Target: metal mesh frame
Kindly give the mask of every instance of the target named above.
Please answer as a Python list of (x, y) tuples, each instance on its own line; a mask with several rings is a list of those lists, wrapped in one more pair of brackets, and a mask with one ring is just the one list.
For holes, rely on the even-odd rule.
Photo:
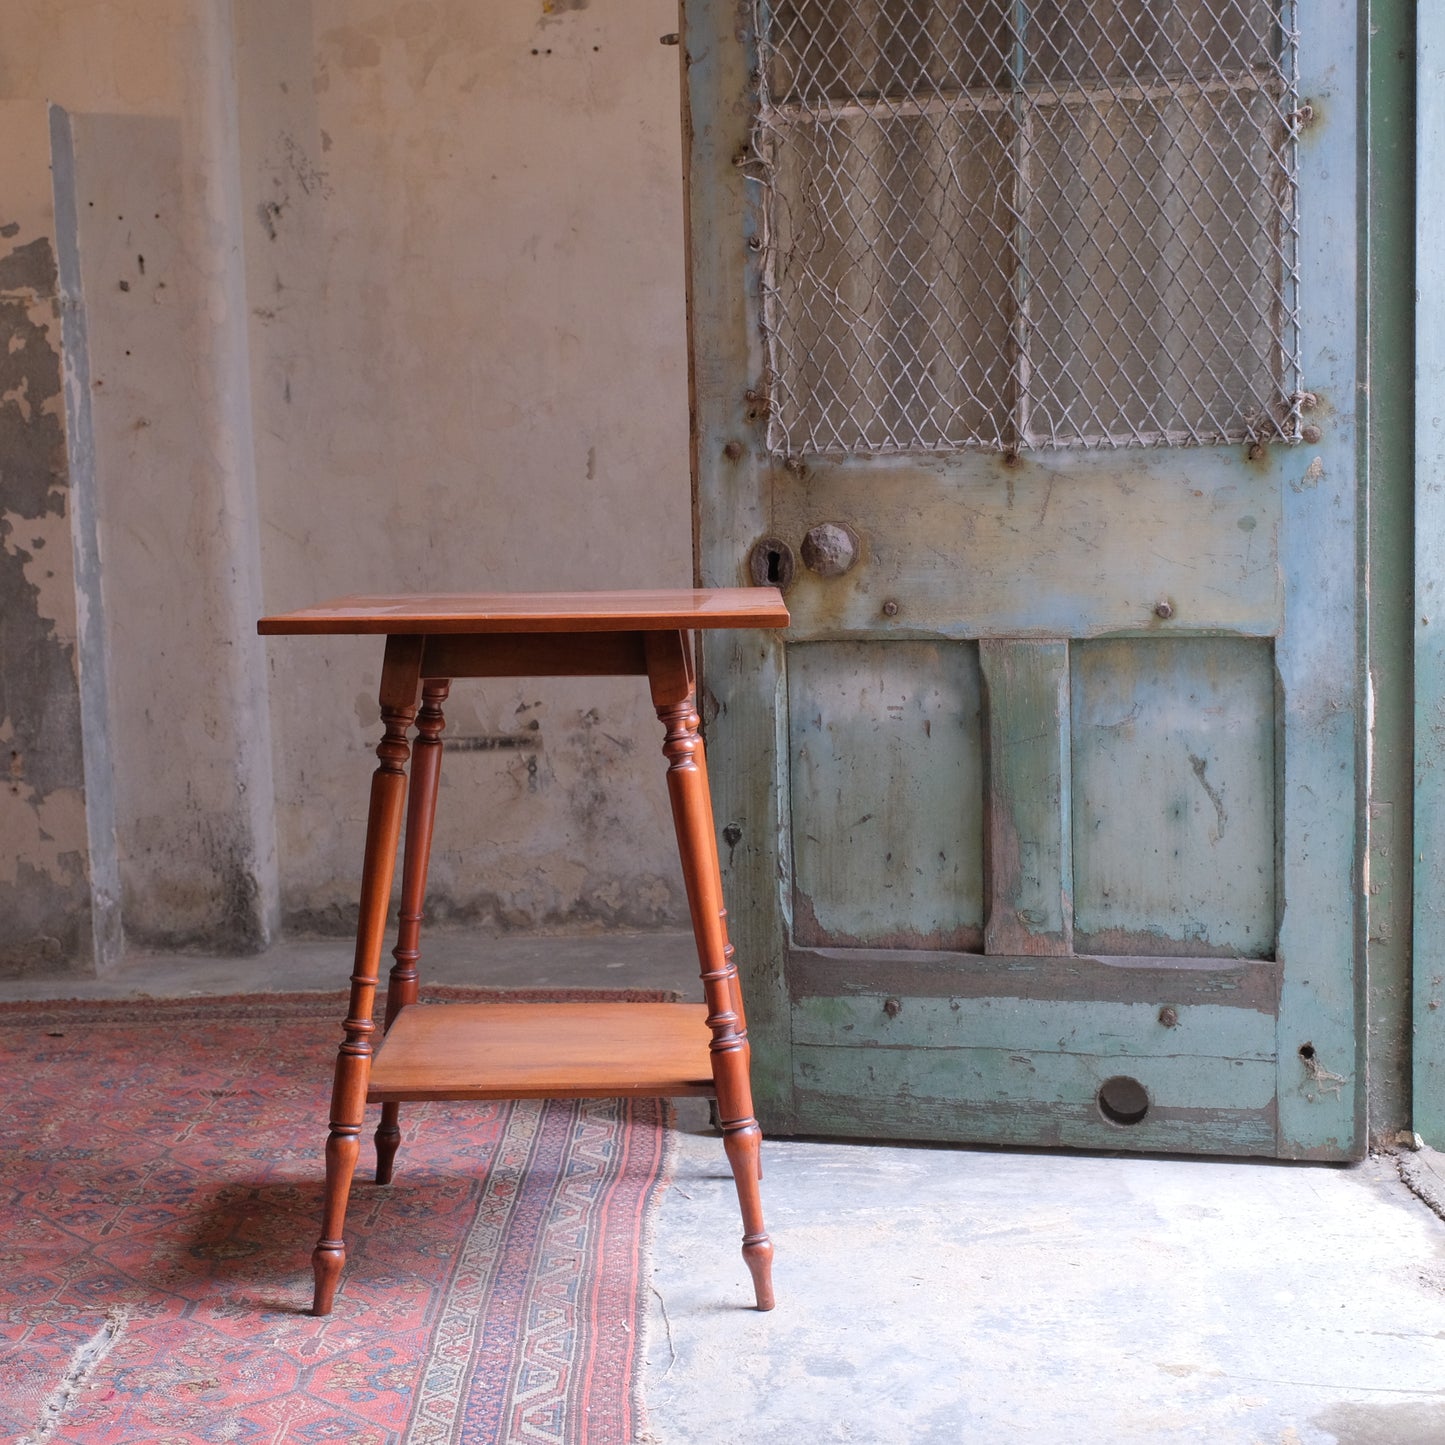
[(760, 250), (769, 450), (779, 457), (1296, 441), (1301, 423), (1297, 147), (1300, 122), (1296, 0), (752, 0), (758, 56), (756, 122), (742, 163), (762, 194), (753, 245)]

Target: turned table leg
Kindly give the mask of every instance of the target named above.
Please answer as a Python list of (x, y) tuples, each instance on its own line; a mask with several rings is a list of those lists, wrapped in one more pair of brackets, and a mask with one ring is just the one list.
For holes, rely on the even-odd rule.
[[(389, 1030), (401, 1008), (417, 1002), (420, 934), (434, 827), (442, 750), (441, 734), (445, 725), (443, 706), (449, 694), (450, 680), (435, 679), (424, 682), (413, 752), (406, 816), (402, 890), (399, 913), (398, 938), (386, 993), (385, 1028)], [(382, 1105), (381, 1120), (375, 1135), (377, 1184), (390, 1184), (400, 1137), (398, 1102), (387, 1102)]]
[(394, 635), (387, 640), (380, 699), (384, 736), (376, 751), (380, 762), (372, 780), (363, 868), (356, 949), (348, 1014), (335, 1068), (329, 1137), (325, 1148), (326, 1176), (321, 1237), (312, 1254), (315, 1283), (313, 1315), (330, 1314), (345, 1259), (344, 1223), (364, 1119), (374, 1028), (372, 1017), (379, 964), (385, 934), (395, 856), (400, 835), (409, 751), (407, 733), (416, 714), (422, 639)]
[[(713, 871), (719, 878), (719, 925), (726, 967), (731, 974), (730, 983), (733, 1009), (736, 1015), (735, 1031), (746, 1045), (747, 1035), (746, 1017), (741, 985), (734, 962), (735, 950), (729, 939), (727, 927), (728, 910), (721, 904), (721, 865), (717, 847), (717, 833), (706, 766), (705, 746), (700, 736), (693, 756), (693, 762), (701, 776), (702, 793), (706, 806), (706, 831), (709, 839)], [(761, 1156), (759, 1152), (758, 1167), (758, 1179), (763, 1179)], [(749, 1057), (748, 1072), (750, 1094), (750, 1043), (747, 1047)]]
[(646, 648), (653, 703), (666, 732), (663, 750), (669, 762), (668, 787), (711, 1029), (710, 1055), (725, 1150), (734, 1177), (744, 1226), (742, 1254), (753, 1280), (758, 1310), (775, 1307), (771, 1273), (773, 1247), (764, 1224), (761, 1200), (761, 1130), (753, 1114), (750, 1077), (750, 1055), (735, 964), (725, 930), (719, 863), (698, 716), (695, 710), (690, 652), (683, 633), (648, 634)]

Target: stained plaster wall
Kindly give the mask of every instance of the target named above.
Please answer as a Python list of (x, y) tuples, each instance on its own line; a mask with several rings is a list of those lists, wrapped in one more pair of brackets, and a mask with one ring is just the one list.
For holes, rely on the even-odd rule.
[[(0, 131), (13, 143), (0, 150), (0, 743), (5, 761), (0, 816), (0, 975), (78, 962), (104, 971), (119, 954), (113, 815), (101, 737), (92, 729), (88, 756), (86, 718), (103, 719), (103, 676), (97, 661), (92, 519), (82, 498), (89, 455), (88, 431), (65, 338), (70, 322), (60, 232), (75, 229), (58, 216), (52, 177), (52, 114), (43, 103), (0, 102)], [(56, 186), (65, 191), (70, 175), (63, 162), (55, 166)]]
[[(376, 723), (374, 642), (254, 639), (254, 616), (352, 590), (686, 585), (690, 571), (676, 50), (657, 43), (677, 23), (671, 4), (478, 6), (453, 0), (8, 0), (0, 51), (0, 101), (57, 102), (73, 117), (79, 287), (83, 292), (108, 695), (105, 734), (126, 935), (135, 942), (248, 949), (278, 928), (342, 930), (351, 917)], [(434, 859), (431, 911), (504, 927), (651, 925), (682, 917), (653, 718), (634, 683), (593, 682), (459, 686)], [(41, 838), (16, 832), (18, 869), (38, 867)], [(27, 880), (60, 913), (84, 902)], [(93, 966), (81, 947), (64, 943), (65, 963)], [(33, 160), (38, 140), (6, 133)]]
[[(615, 5), (475, 4), (468, 0), (256, 0), (238, 9), (243, 108), (246, 249), (268, 604), (283, 608), (348, 590), (688, 586), (690, 560), (677, 51), (657, 43), (677, 22), (671, 0)], [(661, 734), (638, 686), (633, 682), (459, 684), (449, 706), (450, 755), (433, 858), (434, 913), (447, 909), (506, 926), (650, 925), (682, 916), (662, 780)], [(376, 720), (377, 647), (296, 640), (269, 646), (287, 910), (326, 928), (350, 910)]]

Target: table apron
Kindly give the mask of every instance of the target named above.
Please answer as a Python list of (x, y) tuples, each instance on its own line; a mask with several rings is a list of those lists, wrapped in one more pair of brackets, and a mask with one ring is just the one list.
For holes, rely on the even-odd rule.
[(422, 678), (461, 678), (641, 675), (648, 673), (644, 631), (620, 631), (616, 632), (548, 633), (434, 634), (423, 638), (421, 673)]

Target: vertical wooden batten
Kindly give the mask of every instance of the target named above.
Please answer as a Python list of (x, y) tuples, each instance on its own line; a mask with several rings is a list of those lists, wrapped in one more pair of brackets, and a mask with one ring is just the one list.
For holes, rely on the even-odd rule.
[(1388, 1145), (1411, 1121), (1412, 730), (1413, 551), (1415, 307), (1414, 301), (1416, 5), (1413, 0), (1368, 0), (1364, 145), (1367, 191), (1364, 344), (1369, 385), (1360, 391), (1361, 465), (1367, 512), (1362, 587), (1371, 706), (1368, 736), (1365, 894), (1367, 983), (1367, 1119), (1371, 1144)]
[[(1413, 952), (1413, 1118), (1415, 1130), (1436, 1148), (1445, 1145), (1445, 887), (1445, 729), (1445, 547), (1445, 418), (1435, 400), (1445, 382), (1445, 282), (1436, 268), (1422, 266), (1416, 276), (1415, 396), (1421, 401), (1415, 420), (1415, 580), (1414, 584), (1415, 772)], [(1417, 8), (1416, 89), (1416, 255), (1431, 257), (1445, 251), (1445, 153), (1438, 140), (1445, 123), (1445, 10), (1424, 4)]]

